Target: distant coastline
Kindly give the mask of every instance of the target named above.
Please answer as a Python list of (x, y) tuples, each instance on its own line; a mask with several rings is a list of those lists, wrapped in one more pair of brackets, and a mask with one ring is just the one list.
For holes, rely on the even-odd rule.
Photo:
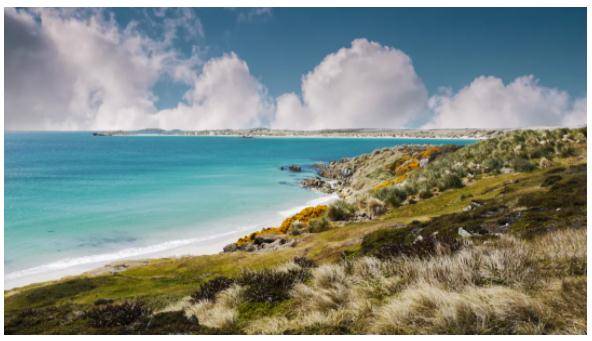
[(112, 131), (97, 131), (92, 134), (96, 136), (210, 136), (221, 136), (251, 138), (258, 137), (281, 137), (294, 138), (298, 137), (311, 138), (387, 138), (410, 139), (487, 139), (495, 137), (513, 129), (341, 129), (319, 130), (282, 130), (263, 128), (256, 128), (254, 129), (233, 129), (211, 130), (174, 130), (152, 129), (133, 130), (127, 131), (122, 130)]

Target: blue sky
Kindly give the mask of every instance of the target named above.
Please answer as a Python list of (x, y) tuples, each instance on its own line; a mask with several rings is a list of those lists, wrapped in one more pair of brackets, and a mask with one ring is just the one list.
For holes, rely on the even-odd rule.
[[(177, 39), (177, 47), (190, 54), (192, 44), (207, 46), (207, 57), (214, 57), (233, 51), (248, 63), (252, 73), (266, 85), (271, 95), (278, 96), (282, 93), (299, 90), (301, 76), (312, 69), (328, 54), (348, 44), (355, 38), (365, 38), (402, 50), (412, 58), (416, 71), (422, 78), (431, 94), (440, 87), (447, 86), (457, 90), (479, 75), (496, 75), (506, 82), (525, 74), (534, 74), (544, 85), (564, 89), (574, 96), (586, 96), (586, 10), (581, 8), (529, 8), (469, 9), (375, 8), (325, 9), (293, 8), (274, 8), (270, 12), (245, 20), (238, 20), (239, 15), (249, 9), (194, 9), (201, 20), (205, 36), (191, 40)], [(164, 107), (176, 103), (186, 88), (182, 86), (171, 89), (170, 83), (160, 89)], [(140, 19), (147, 13), (140, 9), (114, 9), (115, 18), (125, 26), (131, 18)]]
[(154, 127), (188, 129), (205, 129), (266, 127), (301, 129), (343, 128), (469, 128), (482, 128), (581, 125), (586, 119), (586, 8), (216, 8), (16, 9), (6, 8), (5, 13), (5, 124), (8, 129), (99, 130)]

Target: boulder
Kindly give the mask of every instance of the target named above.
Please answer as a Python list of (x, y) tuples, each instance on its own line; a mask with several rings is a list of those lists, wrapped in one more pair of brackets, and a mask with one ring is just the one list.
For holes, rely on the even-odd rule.
[(223, 252), (227, 253), (232, 252), (234, 252), (238, 250), (238, 247), (236, 243), (232, 243), (225, 246), (224, 245)]
[(461, 237), (466, 238), (472, 237), (472, 234), (464, 229), (463, 227), (459, 227), (458, 229), (458, 233)]
[(353, 174), (353, 170), (350, 168), (346, 168), (348, 167), (341, 169), (341, 173), (340, 171), (342, 177), (349, 177)]
[(297, 172), (301, 172), (302, 170), (301, 166), (300, 166), (296, 164), (292, 164), (292, 165), (285, 166), (281, 166), (280, 169), (280, 170), (285, 171)]

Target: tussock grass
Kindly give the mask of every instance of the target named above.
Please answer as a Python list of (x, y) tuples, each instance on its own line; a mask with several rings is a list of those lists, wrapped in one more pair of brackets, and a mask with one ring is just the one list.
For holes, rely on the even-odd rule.
[(406, 290), (375, 311), (375, 320), (370, 329), (372, 332), (384, 334), (540, 334), (546, 332), (549, 327), (548, 317), (550, 314), (541, 303), (525, 294), (514, 289), (499, 286), (485, 287), (465, 287), (461, 292), (453, 292), (444, 290), (436, 286), (422, 283)]
[[(309, 281), (295, 285), (290, 294), (294, 309), (291, 314), (251, 321), (244, 330), (250, 333), (272, 334), (293, 333), (375, 333), (398, 334), (504, 334), (585, 333), (585, 286), (575, 277), (564, 277), (572, 273), (565, 259), (586, 264), (586, 229), (554, 231), (535, 240), (527, 241), (506, 234), (495, 240), (470, 244), (455, 254), (441, 254), (426, 258), (402, 257), (381, 260), (371, 257), (364, 257), (351, 261), (323, 265), (313, 270)], [(565, 268), (562, 273), (541, 265), (547, 262), (560, 262)], [(571, 313), (562, 314), (566, 309)], [(579, 298), (582, 302), (573, 302)]]
[(227, 289), (220, 292), (216, 297), (216, 302), (206, 299), (198, 301), (195, 303), (187, 305), (183, 309), (187, 317), (195, 317), (200, 325), (202, 325), (213, 328), (224, 329), (222, 330), (231, 329), (236, 324), (238, 315), (237, 308), (241, 301), (241, 296), (244, 289), (238, 285), (233, 285)]

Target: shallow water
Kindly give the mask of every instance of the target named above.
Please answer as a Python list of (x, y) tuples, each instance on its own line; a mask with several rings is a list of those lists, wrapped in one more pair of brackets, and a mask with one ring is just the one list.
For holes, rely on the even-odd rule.
[[(57, 133), (53, 132), (19, 133), (6, 132), (5, 141), (5, 285), (11, 286), (54, 277), (68, 269), (83, 265), (87, 269), (119, 259), (150, 257), (163, 254), (175, 254), (176, 249), (194, 253), (258, 228), (279, 223), (283, 213), (322, 196), (298, 187), (299, 180), (311, 174), (310, 164), (320, 161), (328, 161), (357, 155), (381, 147), (413, 143), (448, 144), (463, 144), (473, 142), (466, 140), (437, 140), (337, 138), (261, 138), (156, 136), (94, 137), (89, 133)], [(305, 165), (303, 173), (292, 173), (279, 170), (280, 166), (293, 163)]]

